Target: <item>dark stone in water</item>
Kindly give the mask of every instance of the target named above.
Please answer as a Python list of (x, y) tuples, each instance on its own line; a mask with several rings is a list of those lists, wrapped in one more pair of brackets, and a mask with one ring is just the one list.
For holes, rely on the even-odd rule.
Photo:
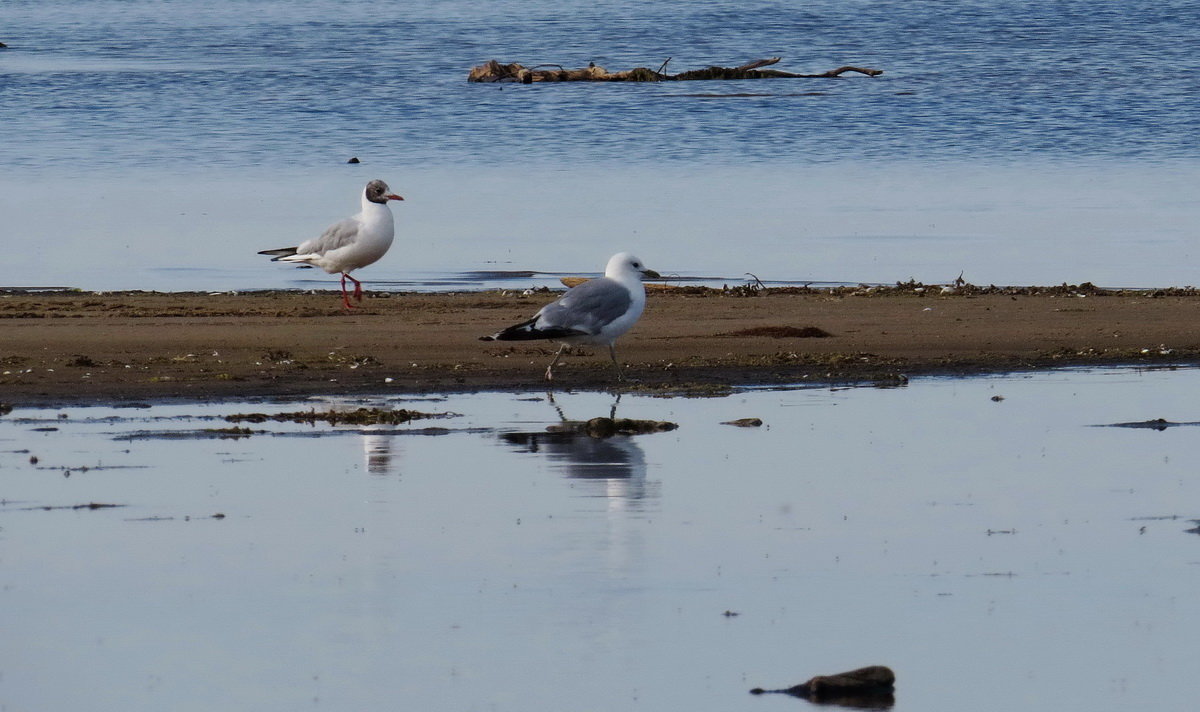
[(758, 687), (749, 691), (753, 694), (779, 693), (799, 697), (818, 704), (833, 704), (864, 709), (888, 709), (894, 705), (894, 692), (895, 676), (893, 671), (885, 666), (870, 666), (829, 676), (816, 676), (805, 682), (786, 689), (766, 690)]
[(586, 422), (583, 430), (590, 436), (596, 438), (607, 438), (619, 434), (630, 435), (669, 431), (677, 428), (677, 424), (666, 421), (641, 420), (622, 418), (596, 417)]
[(360, 164), (361, 162), (359, 158), (355, 157), (351, 157), (347, 162), (349, 164)]
[(721, 424), (730, 425), (740, 427), (759, 427), (764, 423), (760, 418), (743, 418), (735, 420), (722, 422)]

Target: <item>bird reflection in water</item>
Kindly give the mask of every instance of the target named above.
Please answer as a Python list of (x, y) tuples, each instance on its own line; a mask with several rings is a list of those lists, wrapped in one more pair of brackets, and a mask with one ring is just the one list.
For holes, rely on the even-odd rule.
[(371, 431), (378, 426), (368, 426), (362, 430), (362, 442), (367, 472), (376, 475), (387, 475), (393, 473), (393, 467), (399, 464), (393, 462), (393, 446), (396, 437), (392, 429), (380, 428), (381, 432), (375, 433)]
[[(608, 498), (612, 501), (635, 502), (654, 496), (656, 488), (648, 485), (646, 479), (647, 465), (644, 452), (631, 435), (625, 434), (598, 433), (586, 427), (587, 421), (569, 420), (551, 393), (546, 397), (557, 413), (561, 422), (540, 431), (501, 433), (501, 439), (523, 451), (543, 455), (568, 477), (586, 482), (585, 491), (588, 495)], [(609, 421), (614, 420), (620, 399), (619, 393), (610, 408)]]

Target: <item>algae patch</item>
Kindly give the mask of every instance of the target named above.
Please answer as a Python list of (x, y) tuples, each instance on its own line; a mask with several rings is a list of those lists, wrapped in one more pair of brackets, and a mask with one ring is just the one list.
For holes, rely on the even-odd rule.
[(608, 438), (618, 434), (625, 435), (645, 434), (659, 432), (668, 432), (679, 428), (676, 423), (665, 421), (646, 420), (622, 418), (596, 417), (584, 422), (570, 421), (548, 427), (547, 432), (568, 432), (585, 433), (594, 438)]
[(354, 410), (301, 411), (270, 414), (262, 413), (244, 413), (225, 416), (225, 420), (232, 423), (261, 423), (269, 421), (315, 424), (321, 421), (330, 425), (393, 425), (407, 423), (417, 419), (448, 417), (448, 414), (433, 414), (404, 409), (370, 408), (361, 407)]

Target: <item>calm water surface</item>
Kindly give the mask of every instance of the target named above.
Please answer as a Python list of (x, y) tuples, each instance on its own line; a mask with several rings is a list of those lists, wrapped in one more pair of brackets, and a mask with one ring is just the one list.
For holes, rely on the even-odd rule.
[[(1193, 0), (1027, 3), (1010, 0), (886, 3), (851, 0), (703, 2), (417, 0), (400, 6), (344, 0), (8, 0), (3, 8), (0, 118), (13, 136), (0, 156), (7, 167), (180, 165), (222, 166), (320, 164), (355, 155), (389, 167), (432, 164), (692, 160), (829, 162), (850, 159), (1000, 159), (1038, 154), (1150, 159), (1199, 155), (1200, 110), (1196, 109), (1200, 4)], [(849, 64), (885, 70), (878, 79), (528, 87), (467, 84), (467, 70), (490, 59), (584, 67), (590, 60), (614, 70), (663, 63), (678, 71), (715, 64), (729, 66), (767, 56), (783, 56), (782, 68), (814, 73)], [(694, 94), (770, 94), (714, 101)]]
[[(559, 274), (595, 271), (618, 249), (632, 249), (661, 272), (694, 278), (861, 282), (925, 281), (1018, 284), (1092, 281), (1107, 286), (1192, 285), (1200, 177), (1199, 6), (1196, 0), (1026, 3), (998, 0), (963, 2), (655, 2), (412, 2), (392, 7), (374, 2), (247, 0), (6, 0), (0, 17), (0, 166), (1, 286), (192, 290), (331, 287), (325, 276), (264, 263), (254, 251), (298, 243), (354, 210), (366, 179), (383, 176), (403, 195), (398, 246), (362, 276), (385, 290), (550, 284)], [(467, 84), (467, 69), (488, 59), (611, 67), (732, 65), (771, 54), (786, 58), (780, 67), (803, 72), (854, 64), (884, 69), (882, 77), (782, 81), (528, 86)]]
[[(442, 397), (110, 408), (18, 409), (0, 419), (0, 611), (0, 707), (7, 709), (459, 709), (463, 710), (794, 709), (804, 701), (749, 697), (748, 688), (787, 686), (816, 675), (878, 662), (897, 670), (896, 710), (1181, 710), (1192, 704), (1200, 537), (1188, 531), (1200, 517), (1200, 429), (1149, 430), (1093, 426), (1143, 420), (1199, 421), (1200, 371), (1104, 370), (961, 380), (915, 379), (907, 388), (749, 391), (707, 400), (582, 393), (483, 394)], [(230, 413), (364, 405), (402, 406), (455, 416), (398, 427), (361, 429), (269, 423), (250, 426), (268, 432), (235, 441), (197, 437)], [(619, 416), (676, 421), (677, 431), (599, 441), (546, 434), (559, 421), (607, 415), (615, 404)], [(762, 417), (761, 429), (734, 429), (722, 420)], [(48, 509), (92, 502), (125, 505), (114, 509)]]

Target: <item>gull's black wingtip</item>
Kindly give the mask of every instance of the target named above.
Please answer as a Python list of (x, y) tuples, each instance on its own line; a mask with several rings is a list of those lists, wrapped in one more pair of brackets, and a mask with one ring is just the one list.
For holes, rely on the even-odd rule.
[(285, 257), (294, 255), (298, 253), (298, 249), (294, 246), (289, 248), (281, 248), (259, 251), (258, 254), (263, 255), (268, 255), (273, 257), (272, 261), (277, 261)]

